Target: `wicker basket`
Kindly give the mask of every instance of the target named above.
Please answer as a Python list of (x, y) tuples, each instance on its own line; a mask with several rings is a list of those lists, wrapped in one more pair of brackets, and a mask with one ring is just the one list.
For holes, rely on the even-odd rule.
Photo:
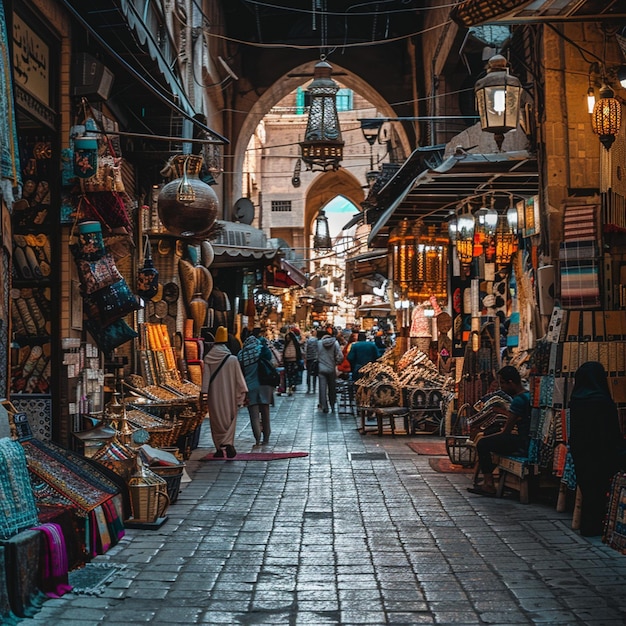
[(132, 518), (132, 522), (151, 523), (156, 522), (158, 518), (162, 517), (167, 509), (170, 503), (167, 491), (167, 482), (149, 469), (142, 466), (138, 472), (132, 476), (128, 483), (131, 504)]
[(181, 481), (184, 472), (185, 464), (183, 463), (175, 466), (162, 466), (154, 465), (150, 466), (151, 471), (152, 471), (166, 481), (167, 492), (171, 505), (177, 501), (180, 489)]
[(476, 448), (466, 436), (448, 436), (446, 439), (446, 449), (451, 463), (465, 467), (473, 467), (476, 462), (477, 453)]

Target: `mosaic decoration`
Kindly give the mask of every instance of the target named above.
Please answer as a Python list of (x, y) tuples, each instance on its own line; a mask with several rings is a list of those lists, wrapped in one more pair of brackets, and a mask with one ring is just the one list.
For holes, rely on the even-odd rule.
[(50, 441), (52, 436), (52, 400), (49, 396), (23, 395), (12, 395), (11, 402), (18, 412), (26, 413), (30, 426), (32, 432), (34, 436), (45, 441)]

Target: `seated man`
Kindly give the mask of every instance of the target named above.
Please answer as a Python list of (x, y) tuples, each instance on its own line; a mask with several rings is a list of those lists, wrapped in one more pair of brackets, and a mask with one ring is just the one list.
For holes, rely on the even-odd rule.
[(479, 468), (484, 478), (482, 485), (468, 488), (469, 492), (481, 495), (494, 496), (496, 492), (493, 476), (493, 471), (496, 467), (492, 459), (492, 453), (507, 455), (527, 455), (530, 438), (530, 416), (531, 412), (530, 395), (522, 384), (520, 374), (514, 366), (505, 366), (498, 372), (499, 386), (507, 394), (513, 398), (507, 411), (501, 407), (497, 410), (506, 417), (506, 422), (499, 432), (492, 434), (487, 434), (478, 440), (476, 444)]

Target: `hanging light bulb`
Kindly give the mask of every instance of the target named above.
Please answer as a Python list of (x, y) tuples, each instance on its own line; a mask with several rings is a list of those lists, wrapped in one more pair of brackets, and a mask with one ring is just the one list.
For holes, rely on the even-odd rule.
[(596, 104), (595, 90), (590, 86), (587, 93), (587, 101), (588, 113), (592, 115)]
[(458, 233), (458, 219), (455, 210), (451, 210), (447, 218), (447, 227), (449, 239), (451, 243), (455, 243), (457, 239)]
[(507, 210), (506, 214), (506, 218), (507, 224), (511, 232), (518, 234), (518, 212), (516, 207), (511, 205)]

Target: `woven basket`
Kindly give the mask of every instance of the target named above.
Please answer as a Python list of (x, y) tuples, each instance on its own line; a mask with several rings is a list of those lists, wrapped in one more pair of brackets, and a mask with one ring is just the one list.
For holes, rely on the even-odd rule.
[(145, 467), (143, 467), (129, 479), (128, 484), (133, 522), (154, 523), (158, 518), (162, 517), (170, 504), (170, 500), (167, 491), (167, 483), (164, 479)]
[(446, 450), (451, 463), (465, 467), (471, 467), (475, 466), (477, 454), (476, 447), (470, 443), (468, 438), (464, 436), (448, 436), (446, 439)]
[(184, 463), (173, 466), (150, 466), (151, 471), (152, 471), (166, 481), (167, 493), (171, 504), (176, 502), (179, 494), (181, 481), (185, 465)]

